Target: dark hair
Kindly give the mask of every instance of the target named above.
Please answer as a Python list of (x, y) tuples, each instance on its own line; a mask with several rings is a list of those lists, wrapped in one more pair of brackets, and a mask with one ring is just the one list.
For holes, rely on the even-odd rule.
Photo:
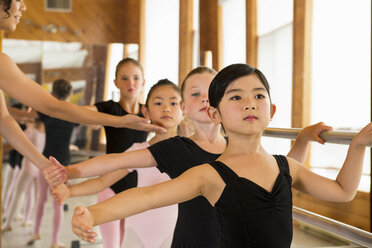
[(211, 74), (215, 76), (217, 73), (214, 69), (207, 67), (202, 66), (200, 67), (195, 68), (188, 73), (183, 81), (181, 85), (181, 95), (183, 99), (183, 97), (186, 85), (186, 83), (187, 79), (196, 74), (200, 74), (207, 73)]
[(11, 7), (12, 0), (0, 0), (0, 4), (3, 3), (3, 10), (8, 14), (8, 18), (10, 15), (8, 11)]
[(171, 86), (181, 97), (181, 91), (179, 87), (175, 84), (169, 80), (167, 79), (161, 79), (155, 84), (151, 87), (148, 93), (146, 101), (145, 106), (148, 107), (148, 102), (151, 97), (151, 96), (156, 89), (162, 86)]
[(144, 73), (142, 65), (136, 60), (131, 58), (130, 58), (125, 58), (123, 59), (117, 64), (115, 72), (115, 78), (117, 78), (117, 76), (118, 72), (123, 65), (129, 63), (131, 63), (137, 66), (141, 71), (143, 77)]
[(70, 94), (72, 90), (72, 87), (70, 82), (64, 79), (58, 79), (53, 82), (52, 91), (53, 95), (58, 99), (61, 100), (65, 100)]
[(218, 108), (220, 102), (225, 92), (227, 87), (235, 80), (247, 75), (256, 74), (259, 79), (262, 83), (267, 91), (270, 99), (270, 88), (267, 80), (263, 73), (257, 69), (250, 66), (246, 64), (233, 64), (226, 67), (219, 72), (214, 78), (209, 88), (209, 92), (208, 93), (210, 106), (215, 107), (213, 108)]

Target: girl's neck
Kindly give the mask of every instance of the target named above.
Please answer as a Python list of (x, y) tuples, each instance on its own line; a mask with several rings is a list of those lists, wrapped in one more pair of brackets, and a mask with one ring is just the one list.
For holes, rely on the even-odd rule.
[(177, 125), (176, 127), (167, 129), (167, 132), (165, 133), (156, 133), (154, 137), (149, 141), (149, 144), (152, 145), (160, 141), (173, 137), (177, 135)]
[(138, 114), (140, 112), (139, 99), (137, 98), (130, 99), (120, 98), (119, 102), (118, 102), (124, 110), (131, 114)]
[(231, 156), (244, 155), (265, 152), (261, 144), (261, 135), (257, 134), (248, 136), (244, 135), (238, 135), (230, 134), (228, 135), (229, 139), (229, 142), (223, 154), (225, 156)]
[(226, 146), (226, 139), (222, 136), (221, 131), (221, 127), (218, 123), (217, 125), (213, 123), (201, 123), (193, 122), (195, 131), (193, 135), (189, 137), (192, 140), (204, 150), (205, 150), (212, 153), (221, 153), (225, 150)]

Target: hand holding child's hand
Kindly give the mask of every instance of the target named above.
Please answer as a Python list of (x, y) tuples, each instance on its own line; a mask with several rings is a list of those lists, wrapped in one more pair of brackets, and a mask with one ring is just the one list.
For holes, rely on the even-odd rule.
[(366, 126), (353, 138), (352, 143), (353, 143), (357, 145), (361, 145), (365, 147), (365, 146), (372, 145), (372, 122)]
[(334, 129), (330, 126), (328, 126), (323, 123), (324, 122), (320, 122), (318, 123), (304, 128), (300, 131), (299, 136), (302, 136), (302, 138), (307, 140), (308, 141), (315, 141), (321, 144), (323, 144), (326, 142), (320, 137), (320, 133), (324, 131), (331, 131)]
[(72, 218), (72, 230), (77, 236), (83, 240), (88, 242), (93, 243), (97, 240), (95, 239), (97, 235), (92, 229), (93, 224), (93, 220), (89, 210), (85, 207), (80, 206), (75, 208), (74, 214)]
[(49, 158), (50, 162), (52, 162), (53, 165), (45, 168), (42, 170), (44, 175), (45, 180), (52, 186), (56, 186), (65, 182), (67, 177), (66, 176), (67, 173), (66, 170), (54, 157), (50, 156)]
[(60, 206), (70, 195), (70, 191), (66, 184), (61, 184), (53, 188), (52, 189), (52, 194), (54, 198)]

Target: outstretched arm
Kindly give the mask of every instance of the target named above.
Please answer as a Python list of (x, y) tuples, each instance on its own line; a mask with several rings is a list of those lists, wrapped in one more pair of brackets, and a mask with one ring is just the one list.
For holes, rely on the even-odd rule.
[[(3, 92), (0, 91), (0, 133), (12, 146), (15, 149), (19, 152), (26, 158), (34, 164), (39, 168), (44, 168), (52, 165), (36, 148), (27, 137), (18, 124), (10, 115), (7, 109), (4, 97)], [(64, 176), (62, 171), (61, 177)]]
[(61, 205), (66, 199), (70, 197), (81, 196), (89, 195), (98, 193), (102, 191), (115, 183), (122, 178), (126, 176), (129, 172), (125, 169), (121, 169), (104, 175), (97, 178), (91, 179), (74, 185), (68, 186), (62, 184), (57, 186), (52, 189), (52, 193), (56, 201)]
[(133, 115), (126, 115), (122, 117), (115, 116), (89, 110), (80, 106), (56, 99), (43, 88), (25, 75), (7, 55), (0, 53), (0, 88), (12, 97), (25, 104), (47, 115), (72, 122), (87, 124), (94, 124), (117, 127), (123, 127), (140, 130), (149, 131), (166, 131), (165, 129), (155, 125), (150, 124), (149, 120)]
[(326, 142), (321, 138), (320, 137), (320, 133), (324, 131), (331, 131), (333, 128), (324, 124), (323, 122), (319, 122), (319, 123), (303, 128), (299, 133), (290, 151), (287, 155), (287, 156), (296, 160), (301, 163), (304, 163), (306, 158), (309, 146), (310, 141), (315, 141), (321, 144), (323, 144)]
[(372, 123), (370, 123), (359, 132), (351, 141), (347, 155), (343, 165), (335, 181), (321, 176), (314, 173), (294, 160), (289, 160), (291, 175), (293, 179), (293, 187), (296, 189), (305, 193), (323, 200), (333, 201), (338, 202), (349, 201), (353, 199), (357, 191), (361, 176), (366, 146), (372, 144)]
[(55, 186), (61, 183), (61, 177), (64, 175), (60, 172), (66, 169), (67, 175), (67, 179), (70, 179), (96, 176), (103, 175), (108, 173), (119, 169), (134, 168), (140, 168), (153, 167), (157, 165), (156, 162), (151, 153), (148, 149), (141, 149), (139, 150), (131, 151), (120, 153), (115, 153), (98, 156), (88, 160), (65, 167), (65, 169), (54, 159), (52, 159), (54, 166), (44, 169), (43, 171), (45, 178), (50, 185)]
[(72, 221), (72, 228), (74, 233), (87, 242), (95, 242), (96, 233), (92, 232), (92, 226), (98, 225), (118, 219), (121, 219), (130, 216), (152, 209), (170, 205), (186, 201), (205, 194), (205, 182), (204, 175), (205, 165), (201, 165), (190, 169), (177, 178), (163, 183), (147, 187), (137, 188), (133, 188), (120, 193), (109, 199), (87, 208), (81, 207), (76, 207)]

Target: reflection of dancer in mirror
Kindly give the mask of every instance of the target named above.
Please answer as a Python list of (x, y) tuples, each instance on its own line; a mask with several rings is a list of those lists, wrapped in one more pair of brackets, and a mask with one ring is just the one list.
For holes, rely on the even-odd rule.
[[(7, 167), (6, 164), (3, 172), (4, 176), (3, 175), (4, 180), (2, 186), (2, 196), (1, 200), (2, 212), (4, 213), (8, 208), (15, 191), (17, 178), (19, 175), (21, 168), (23, 156), (18, 152), (14, 149), (9, 151), (9, 162)], [(18, 103), (12, 105), (9, 109), (16, 109), (21, 111), (19, 112), (25, 112), (21, 109), (25, 106), (22, 104)], [(26, 130), (26, 126), (23, 121), (16, 118), (22, 130)]]
[[(192, 121), (195, 132), (191, 137), (176, 137), (161, 141), (145, 149), (119, 154), (101, 156), (73, 165), (66, 167), (68, 178), (85, 177), (104, 174), (110, 171), (122, 168), (137, 168), (157, 166), (160, 171), (168, 174), (171, 178), (175, 178), (194, 166), (216, 160), (225, 149), (227, 141), (221, 134), (221, 125), (212, 121), (205, 111), (209, 108), (208, 91), (210, 84), (216, 73), (213, 69), (205, 67), (198, 67), (189, 72), (182, 84), (182, 108), (185, 115)], [(205, 198), (199, 197), (179, 204), (179, 213), (171, 247), (208, 247), (213, 248), (218, 247), (220, 233), (219, 226), (213, 208)], [(319, 133), (330, 128), (321, 123), (302, 129), (293, 147), (288, 155), (300, 161), (304, 161), (310, 140), (315, 140), (324, 143), (319, 137)], [(46, 168), (44, 172), (49, 184), (61, 183), (58, 173), (65, 168), (57, 166)]]
[[(180, 89), (174, 84), (168, 80), (164, 79), (153, 85), (148, 94), (145, 106), (142, 107), (142, 113), (154, 123), (167, 129), (167, 133), (156, 133), (154, 137), (147, 142), (138, 143), (134, 143), (127, 151), (135, 150), (145, 148), (160, 141), (177, 135), (177, 128), (182, 118), (182, 112), (180, 106), (181, 96)], [(161, 247), (162, 244), (168, 243), (169, 248), (172, 237), (177, 217), (177, 205), (152, 210), (125, 219), (125, 229), (123, 247)], [(112, 185), (122, 178), (128, 175), (127, 169), (121, 169), (87, 181), (68, 187), (64, 184), (56, 187), (52, 190), (54, 196), (61, 205), (67, 197), (87, 195), (97, 193)], [(137, 168), (139, 187), (147, 186), (169, 180), (169, 176), (164, 173), (160, 173), (156, 168)], [(115, 193), (119, 193), (127, 189), (117, 185)], [(112, 239), (110, 248), (121, 247), (120, 243), (114, 243)]]
[[(77, 125), (77, 124), (58, 119), (39, 113), (39, 116), (45, 127), (46, 139), (43, 154), (45, 157), (54, 156), (59, 158), (63, 164), (70, 164), (70, 141), (73, 130)], [(41, 170), (38, 170), (38, 196), (35, 210), (35, 223), (32, 237), (29, 239), (28, 244), (33, 244), (34, 241), (41, 238), (40, 233), (41, 225), (45, 212), (45, 208), (48, 200), (50, 188), (43, 176)], [(58, 239), (59, 233), (61, 229), (64, 214), (62, 205), (59, 205), (53, 198), (52, 236), (52, 248), (56, 248), (65, 247), (65, 245), (59, 244)], [(63, 79), (54, 80), (52, 87), (52, 95), (62, 101), (69, 101), (69, 99), (72, 94), (72, 87), (70, 82)]]
[[(10, 115), (9, 115), (2, 90), (10, 96), (26, 105), (31, 107), (45, 114), (64, 120), (87, 124), (93, 124), (120, 127), (124, 127), (148, 131), (164, 130), (159, 127), (149, 124), (149, 120), (133, 115), (128, 115), (121, 117), (95, 112), (74, 104), (58, 100), (50, 95), (47, 91), (38, 84), (26, 76), (6, 54), (0, 52), (0, 134), (18, 151), (26, 157), (35, 165), (40, 168), (46, 167), (52, 164), (41, 154), (37, 150), (27, 138), (18, 125)], [(0, 30), (10, 31), (14, 31), (21, 18), (22, 14), (27, 8), (23, 0), (0, 0)]]
[[(15, 190), (14, 195), (8, 206), (4, 215), (5, 221), (2, 227), (2, 232), (12, 231), (11, 222), (18, 210), (21, 206), (19, 204), (21, 196), (25, 191), (26, 197), (24, 221), (24, 226), (32, 224), (29, 221), (30, 214), (34, 204), (35, 194), (35, 184), (40, 170), (34, 165), (25, 157), (22, 161), (22, 166), (20, 174), (15, 183)], [(45, 143), (45, 131), (43, 123), (39, 119), (35, 119), (35, 123), (28, 122), (25, 132), (26, 135), (35, 146), (39, 152), (43, 151)]]
[(213, 80), (209, 90), (210, 107), (207, 111), (214, 123), (221, 123), (229, 139), (227, 147), (217, 161), (204, 164), (188, 170), (176, 179), (152, 186), (127, 190), (102, 203), (86, 208), (77, 206), (72, 221), (73, 231), (86, 241), (93, 242), (96, 235), (92, 230), (92, 226), (139, 213), (146, 210), (186, 201), (202, 195), (214, 208), (221, 227), (220, 247), (290, 247), (292, 239), (292, 188), (323, 200), (339, 202), (352, 200), (356, 194), (361, 175), (366, 146), (372, 144), (372, 122), (363, 128), (352, 140), (344, 163), (336, 179), (332, 180), (316, 174), (292, 158), (281, 155), (272, 155), (266, 152), (261, 144), (262, 133), (267, 127), (275, 113), (270, 97), (268, 81), (260, 71), (245, 64), (233, 64), (220, 71)]

